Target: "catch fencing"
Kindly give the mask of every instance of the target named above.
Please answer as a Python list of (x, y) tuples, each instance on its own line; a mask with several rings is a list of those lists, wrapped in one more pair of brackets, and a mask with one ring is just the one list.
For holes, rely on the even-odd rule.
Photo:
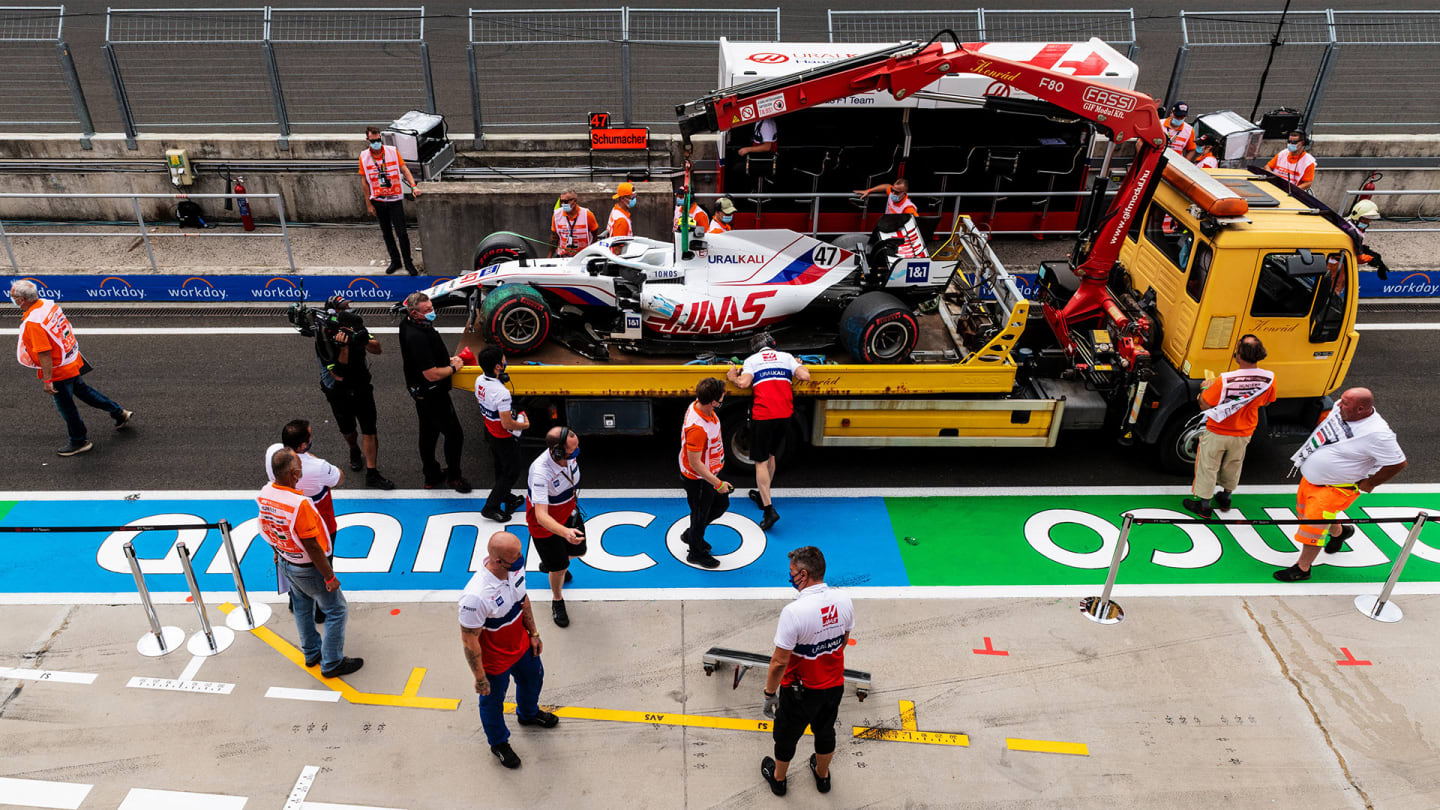
[(1096, 36), (1135, 60), (1139, 50), (1132, 9), (1082, 10), (1013, 10), (974, 9), (942, 11), (828, 11), (829, 41), (834, 42), (884, 43), (911, 40), (925, 42), (942, 29), (952, 29), (963, 42), (1062, 42), (1083, 41)]
[(1167, 90), (1167, 103), (1184, 100), (1196, 111), (1231, 109), (1252, 120), (1269, 110), (1285, 106), (1300, 111), (1306, 129), (1347, 133), (1382, 132), (1420, 133), (1440, 126), (1440, 11), (1352, 11), (1326, 10), (1291, 12), (1181, 12), (1182, 38)]
[(90, 150), (94, 128), (69, 47), (63, 39), (64, 6), (19, 7), (15, 6), (0, 6), (0, 53), (4, 54), (4, 69), (0, 73), (0, 127), (7, 130), (32, 131), (79, 130), (82, 147)]
[(295, 130), (331, 132), (391, 121), (399, 111), (415, 108), (436, 111), (428, 48), (424, 38), (424, 8), (278, 8), (266, 7), (225, 9), (110, 9), (107, 14), (104, 54), (130, 146), (139, 131), (187, 131), (202, 128), (241, 132), (278, 131), (282, 148)]
[(475, 133), (524, 130), (581, 131), (586, 127), (589, 112), (610, 112), (613, 122), (673, 131), (676, 126), (675, 103), (706, 94), (718, 86), (719, 39), (772, 42), (780, 39), (779, 9), (668, 9), (620, 7), (603, 9), (470, 10), (468, 56)]

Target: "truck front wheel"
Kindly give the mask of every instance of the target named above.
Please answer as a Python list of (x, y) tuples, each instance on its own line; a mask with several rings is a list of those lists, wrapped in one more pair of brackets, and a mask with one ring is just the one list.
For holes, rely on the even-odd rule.
[[(747, 404), (724, 408), (720, 411), (722, 438), (726, 452), (726, 472), (732, 474), (753, 475), (755, 466), (751, 448), (751, 421)], [(793, 458), (801, 441), (795, 418), (787, 421), (787, 429), (774, 455), (778, 466), (785, 466)]]
[(1199, 441), (1205, 430), (1205, 416), (1193, 407), (1175, 414), (1162, 432), (1156, 446), (1158, 464), (1163, 471), (1179, 475), (1189, 474), (1193, 472)]

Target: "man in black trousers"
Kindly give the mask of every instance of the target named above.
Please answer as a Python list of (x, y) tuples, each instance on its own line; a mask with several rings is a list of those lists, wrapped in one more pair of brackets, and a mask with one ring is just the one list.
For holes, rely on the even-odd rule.
[[(451, 379), (462, 367), (463, 361), (457, 356), (452, 356), (434, 326), (436, 315), (433, 304), (425, 293), (415, 292), (405, 298), (406, 319), (399, 326), (399, 340), (407, 389), (415, 402), (419, 425), (419, 450), (422, 463), (425, 489), (433, 489), (443, 484), (462, 494), (469, 493), (472, 488), (461, 474), (460, 465), (463, 442), (463, 431), (450, 397)], [(435, 459), (435, 444), (442, 433), (445, 437), (444, 452), (446, 466), (443, 471)]]

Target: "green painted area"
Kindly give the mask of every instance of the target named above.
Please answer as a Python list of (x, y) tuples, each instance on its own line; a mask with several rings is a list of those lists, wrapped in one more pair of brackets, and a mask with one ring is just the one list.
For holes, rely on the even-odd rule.
[(0, 501), (0, 521), (3, 521), (4, 518), (18, 502), (12, 501)]
[[(1113, 549), (1101, 536), (1107, 523), (1114, 537), (1127, 510), (1168, 509), (1173, 517), (1193, 517), (1180, 508), (1181, 495), (1145, 496), (1026, 495), (936, 498), (889, 498), (886, 505), (911, 585), (938, 586), (1103, 584)], [(1294, 553), (1293, 525), (1248, 527), (1141, 525), (1133, 528), (1129, 539), (1130, 551), (1121, 565), (1118, 582), (1132, 584), (1273, 583), (1271, 575), (1281, 563), (1263, 560), (1268, 554)], [(1346, 549), (1332, 557), (1322, 553), (1311, 582), (1382, 582), (1409, 528), (1408, 524), (1363, 525)], [(1351, 517), (1392, 517), (1372, 510), (1399, 509), (1410, 515), (1423, 508), (1440, 515), (1440, 492), (1381, 494), (1364, 495), (1345, 513)], [(1401, 578), (1405, 581), (1440, 581), (1440, 525), (1427, 524)], [(1293, 494), (1236, 495), (1233, 506), (1250, 519), (1295, 517)], [(1089, 518), (1094, 527), (1075, 522)]]

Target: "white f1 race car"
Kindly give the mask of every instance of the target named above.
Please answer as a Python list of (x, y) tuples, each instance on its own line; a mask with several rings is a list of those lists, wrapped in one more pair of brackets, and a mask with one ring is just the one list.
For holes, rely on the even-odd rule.
[(923, 300), (934, 297), (948, 282), (955, 263), (899, 256), (904, 218), (886, 218), (872, 235), (849, 235), (831, 243), (787, 230), (736, 231), (693, 238), (683, 254), (679, 245), (639, 237), (605, 238), (568, 258), (532, 259), (527, 242), (511, 233), (492, 234), (477, 248), (477, 270), (425, 290), (437, 307), (466, 303), (471, 311), (467, 326), (482, 325), (487, 340), (512, 354), (526, 354), (552, 339), (592, 359), (608, 359), (608, 348), (653, 354), (686, 354), (742, 351), (752, 334), (768, 329), (789, 349), (816, 350), (839, 343), (859, 363), (905, 362), (915, 345), (920, 331), (914, 308)]

